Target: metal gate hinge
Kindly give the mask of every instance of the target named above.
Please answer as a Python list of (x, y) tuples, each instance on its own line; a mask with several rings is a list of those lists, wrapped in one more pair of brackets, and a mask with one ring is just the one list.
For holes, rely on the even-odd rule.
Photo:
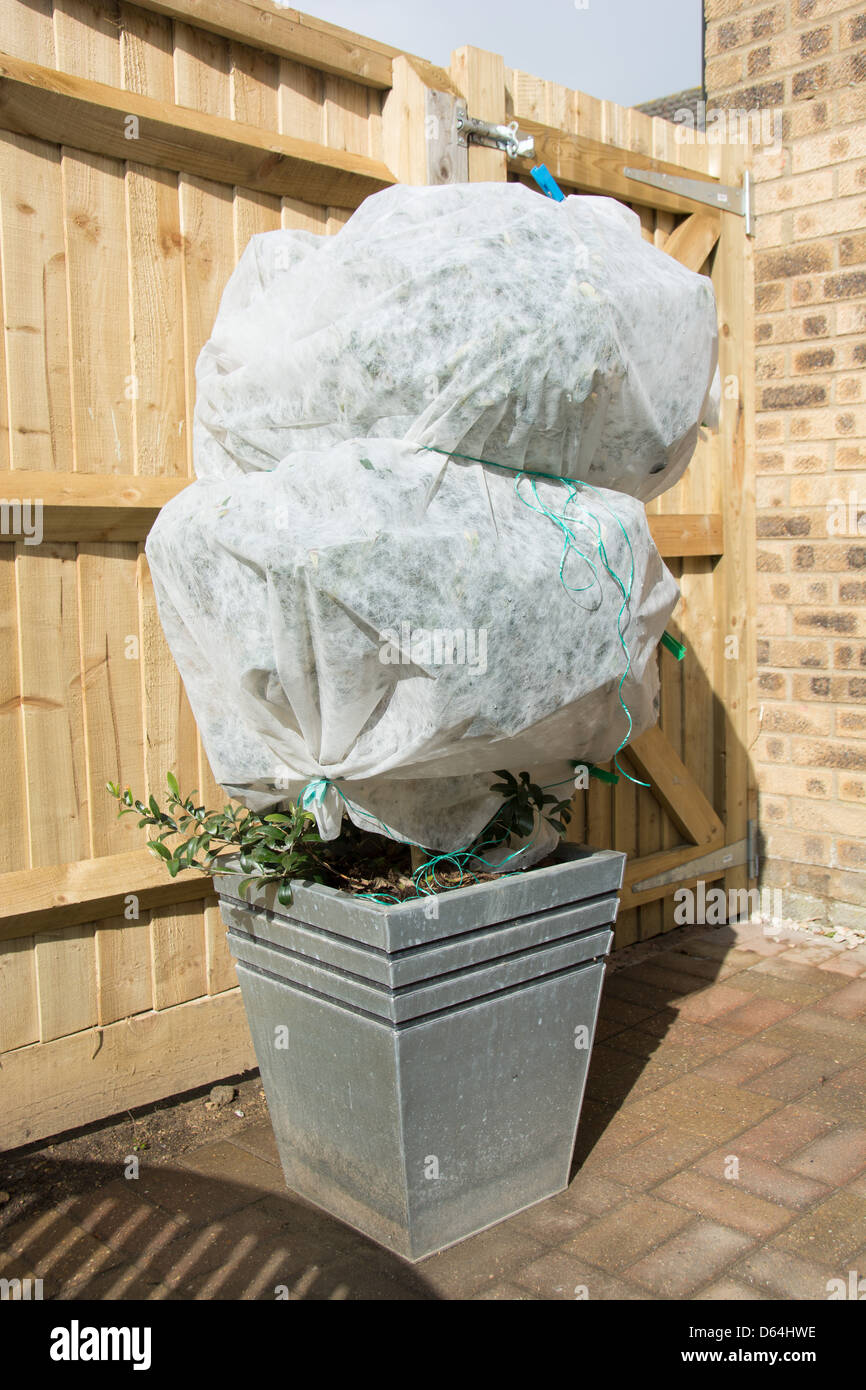
[(456, 122), (458, 134), (458, 144), (465, 146), (471, 143), (501, 150), (511, 158), (535, 156), (534, 136), (520, 136), (516, 119), (507, 125), (492, 123), (469, 116), (465, 108), (458, 107), (456, 113)]
[(754, 233), (753, 187), (750, 171), (744, 170), (742, 187), (734, 187), (660, 172), (624, 167), (622, 172), (629, 179), (744, 217), (746, 235), (752, 237)]

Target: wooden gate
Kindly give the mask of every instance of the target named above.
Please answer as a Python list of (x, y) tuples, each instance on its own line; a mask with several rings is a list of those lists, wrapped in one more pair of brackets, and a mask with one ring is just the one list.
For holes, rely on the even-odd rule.
[(653, 534), (683, 590), (673, 629), (687, 647), (683, 663), (661, 653), (662, 724), (631, 746), (631, 761), (653, 790), (596, 782), (577, 805), (573, 836), (631, 855), (617, 944), (649, 937), (674, 926), (672, 888), (698, 876), (736, 890), (748, 886), (744, 849), (750, 817), (754, 639), (750, 626), (753, 556), (751, 253), (741, 219), (629, 180), (626, 166), (740, 183), (746, 150), (677, 144), (670, 125), (505, 68), (494, 53), (461, 48), (448, 71), (297, 13), (241, 0), (144, 0), (137, 5), (86, 0), (8, 0), (0, 12), (0, 514), (0, 751), (4, 796), (0, 850), (0, 1146), (17, 1145), (244, 1070), (255, 1062), (217, 910), (201, 875), (165, 879), (129, 817), (118, 822), (103, 786), (110, 779), (160, 792), (168, 768), (210, 800), (219, 797), (157, 618), (142, 542), (159, 508), (190, 480), (193, 367), (229, 273), (251, 234), (281, 226), (333, 233), (366, 195), (394, 182), (529, 178), (530, 163), (459, 142), (454, 121), (458, 100), (477, 118), (517, 121), (564, 190), (610, 194), (636, 207), (646, 237), (690, 267), (711, 273), (719, 306), (723, 408), (720, 434), (702, 443), (684, 480), (650, 507)]

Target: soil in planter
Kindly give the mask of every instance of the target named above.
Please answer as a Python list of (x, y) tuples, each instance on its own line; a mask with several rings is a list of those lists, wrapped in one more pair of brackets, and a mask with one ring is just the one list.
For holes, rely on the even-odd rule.
[[(359, 829), (349, 822), (345, 822), (340, 837), (317, 847), (315, 857), (322, 865), (324, 882), (356, 895), (375, 895), (386, 901), (404, 901), (417, 897), (419, 890), (413, 877), (411, 850), (407, 845)], [(461, 854), (461, 864), (451, 863), (445, 855), (435, 864), (435, 871), (426, 876), (422, 891), (436, 894), (502, 877), (501, 873), (484, 870), (482, 860), (472, 860)], [(540, 868), (551, 862), (553, 855), (532, 867)], [(432, 857), (435, 852), (425, 853), (424, 858)]]

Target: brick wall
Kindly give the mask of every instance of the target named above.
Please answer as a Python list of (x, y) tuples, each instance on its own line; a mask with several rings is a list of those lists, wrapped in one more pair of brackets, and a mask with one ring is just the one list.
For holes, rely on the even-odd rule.
[(756, 356), (758, 548), (757, 621), (761, 732), (754, 749), (764, 856), (764, 884), (782, 887), (785, 914), (848, 926), (866, 927), (866, 441), (866, 7), (841, 0), (786, 0), (755, 5), (738, 0), (705, 0), (707, 108), (781, 108), (782, 148), (756, 149)]

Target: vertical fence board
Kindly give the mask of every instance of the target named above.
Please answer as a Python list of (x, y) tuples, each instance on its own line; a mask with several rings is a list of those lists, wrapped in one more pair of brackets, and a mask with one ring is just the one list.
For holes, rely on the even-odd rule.
[(185, 796), (198, 784), (197, 730), (178, 670), (172, 658), (159, 620), (151, 575), (141, 546), (138, 561), (139, 628), (141, 636), (141, 655), (140, 668), (144, 734), (145, 782), (148, 793), (161, 798), (165, 790), (165, 774), (170, 771), (176, 775)]
[(139, 8), (132, 4), (123, 3), (119, 6), (118, 17), (120, 28), (121, 63), (121, 84), (124, 89), (167, 101), (174, 100), (172, 24), (169, 18)]
[(73, 422), (76, 467), (84, 472), (133, 473), (131, 365), (128, 298), (129, 274), (127, 254), (124, 166), (117, 161), (63, 149), (63, 179), (66, 215), (68, 291), (70, 310), (73, 395)]
[(26, 824), (25, 771), (23, 751), (23, 735), (16, 578), (14, 548), (12, 544), (3, 544), (0, 548), (0, 776), (4, 792), (4, 811), (0, 833), (0, 872), (7, 872), (26, 867), (26, 835), (22, 834)]
[(227, 116), (231, 115), (230, 64), (229, 42), (218, 35), (175, 21), (174, 28), (175, 101), (181, 105), (216, 115)]
[(52, 15), (52, 0), (28, 0), (27, 5), (6, 3), (0, 6), (0, 49), (7, 54), (44, 66), (53, 66), (55, 57), (54, 33)]
[(183, 476), (187, 471), (187, 393), (183, 311), (182, 244), (176, 175), (129, 164), (126, 183), (130, 252), (130, 307), (132, 327), (132, 362), (135, 471), (143, 474)]
[[(755, 600), (752, 586), (756, 565), (754, 450), (754, 342), (753, 249), (740, 218), (725, 218), (712, 273), (720, 310), (720, 368), (723, 382), (730, 377), (738, 386), (736, 397), (722, 393), (720, 425), (722, 503), (728, 534), (727, 546), (717, 568), (717, 692), (719, 699), (720, 746), (724, 746), (724, 813), (729, 843), (746, 838), (748, 820), (755, 815), (755, 791), (749, 775), (748, 753), (755, 738), (756, 708), (756, 679)], [(721, 151), (721, 177), (726, 183), (738, 184), (749, 153), (741, 147), (726, 145)], [(727, 871), (724, 886), (730, 891), (748, 887), (748, 867), (738, 866)], [(734, 659), (725, 659), (725, 638), (735, 637), (739, 649)]]
[(4, 942), (0, 953), (0, 997), (2, 1004), (0, 1011), (0, 1052), (4, 1052), (36, 1042), (39, 1037), (39, 1023), (36, 984), (34, 938), (30, 936)]
[(117, 817), (117, 804), (104, 788), (107, 781), (117, 781), (123, 786), (141, 787), (144, 773), (140, 672), (141, 650), (134, 544), (91, 544), (80, 548), (78, 567), (83, 689), (92, 844), (95, 856), (140, 847), (141, 841), (134, 816)]
[(106, 919), (96, 927), (95, 939), (98, 985), (97, 1020), (101, 1026), (153, 1008), (149, 916), (145, 914), (137, 920), (122, 916)]
[(120, 49), (118, 5), (115, 0), (58, 0), (54, 0), (53, 15), (55, 48), (59, 70), (117, 86), (120, 76)]
[(326, 74), (324, 78), (324, 142), (329, 148), (347, 150), (361, 154), (367, 154), (369, 150), (369, 136), (368, 121), (370, 89), (346, 79)]
[(321, 72), (284, 58), (280, 61), (279, 92), (279, 130), (285, 134), (319, 143), (324, 142), (324, 76)]
[(31, 866), (68, 862), (88, 857), (90, 849), (83, 734), (75, 548), (70, 545), (25, 546), (15, 545), (19, 598), (19, 634), (30, 855)]
[(161, 1010), (201, 996), (207, 992), (206, 957), (203, 922), (203, 903), (198, 902), (178, 906), (172, 909), (158, 908), (151, 911), (150, 928), (153, 963), (153, 1004), (155, 1009)]
[(39, 1007), (40, 1041), (47, 1042), (92, 1026), (97, 1019), (94, 931), (93, 926), (81, 926), (35, 935), (35, 957)]
[(267, 130), (277, 131), (278, 120), (279, 60), (276, 56), (241, 44), (231, 43), (229, 52), (231, 104), (232, 114), (236, 120)]
[(0, 248), (2, 252), (4, 309), (3, 330), (7, 372), (9, 465), (14, 468), (51, 469), (70, 466), (71, 428), (68, 335), (60, 158), (56, 148), (4, 132), (0, 140)]

